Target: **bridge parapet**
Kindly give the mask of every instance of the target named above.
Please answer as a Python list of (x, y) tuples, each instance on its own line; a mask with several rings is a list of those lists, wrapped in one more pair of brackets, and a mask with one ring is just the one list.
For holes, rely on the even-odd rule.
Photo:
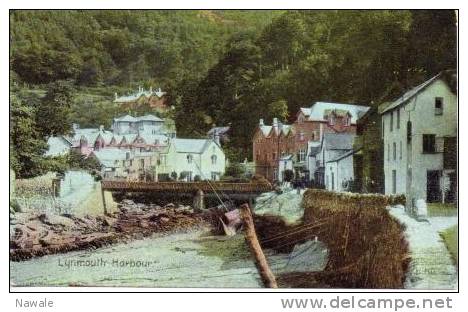
[(223, 192), (226, 193), (262, 193), (272, 191), (274, 187), (269, 183), (260, 183), (256, 182), (244, 183), (221, 182), (217, 181), (183, 182), (136, 182), (126, 181), (102, 180), (102, 186), (103, 190), (112, 191), (143, 192), (163, 192), (186, 193), (194, 193), (201, 189), (205, 193)]

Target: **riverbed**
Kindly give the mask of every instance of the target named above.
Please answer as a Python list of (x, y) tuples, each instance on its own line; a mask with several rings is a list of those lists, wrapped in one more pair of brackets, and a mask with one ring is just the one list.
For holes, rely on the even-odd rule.
[(138, 287), (218, 287), (222, 288), (241, 287), (245, 288), (262, 287), (261, 281), (241, 234), (233, 237), (211, 236), (205, 230), (164, 236), (156, 235), (150, 238), (123, 244), (119, 244), (104, 248), (61, 254), (51, 255), (20, 262), (10, 262), (11, 278), (12, 285), (19, 286), (115, 286)]

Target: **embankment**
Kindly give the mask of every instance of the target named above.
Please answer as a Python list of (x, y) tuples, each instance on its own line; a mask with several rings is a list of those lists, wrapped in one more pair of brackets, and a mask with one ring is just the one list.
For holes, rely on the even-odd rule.
[[(264, 242), (263, 247), (276, 249), (283, 252), (290, 252), (294, 245), (316, 237), (327, 245), (329, 252), (329, 259), (324, 271), (320, 272), (279, 274), (278, 281), (281, 287), (322, 287), (345, 288), (403, 288), (409, 260), (408, 253), (408, 246), (403, 233), (404, 227), (389, 215), (386, 209), (388, 205), (405, 202), (403, 197), (391, 197), (375, 194), (365, 194), (339, 193), (320, 190), (308, 190), (304, 195), (303, 201), (304, 211), (303, 224), (288, 226), (282, 221), (270, 216), (257, 217), (256, 227)], [(277, 233), (291, 233), (283, 237)], [(280, 238), (275, 240), (267, 239), (275, 236)]]

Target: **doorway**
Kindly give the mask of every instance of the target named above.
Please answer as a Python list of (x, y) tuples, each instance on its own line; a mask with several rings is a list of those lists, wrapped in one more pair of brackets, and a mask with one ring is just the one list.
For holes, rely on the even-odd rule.
[(428, 203), (439, 202), (441, 201), (440, 178), (440, 174), (441, 172), (437, 170), (428, 170), (427, 173), (427, 193), (426, 198)]

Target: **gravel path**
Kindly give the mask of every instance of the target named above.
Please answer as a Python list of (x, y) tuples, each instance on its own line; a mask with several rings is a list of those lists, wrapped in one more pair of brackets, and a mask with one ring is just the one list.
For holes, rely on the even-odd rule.
[(439, 234), (439, 232), (457, 223), (457, 217), (444, 217), (428, 218), (428, 220), (419, 221), (406, 214), (402, 206), (397, 206), (390, 208), (390, 214), (406, 226), (405, 234), (409, 243), (411, 261), (405, 284), (405, 288), (410, 289), (427, 289), (436, 290), (458, 289), (458, 282), (457, 278), (458, 274), (457, 270), (447, 249)]

